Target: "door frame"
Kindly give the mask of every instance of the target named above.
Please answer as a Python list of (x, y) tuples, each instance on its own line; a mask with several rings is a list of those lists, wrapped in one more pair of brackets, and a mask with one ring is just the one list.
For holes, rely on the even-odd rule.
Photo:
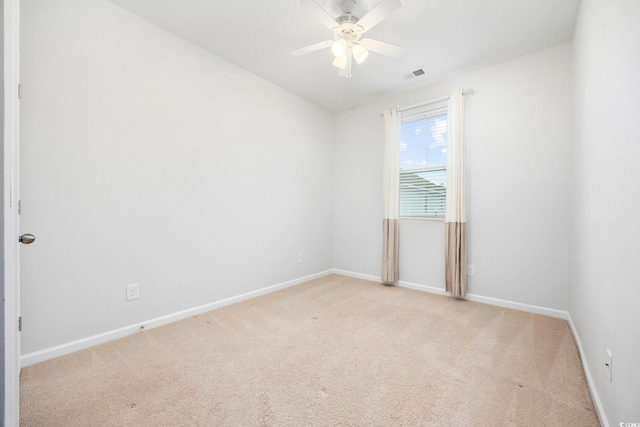
[(4, 310), (4, 426), (19, 426), (19, 385), (20, 363), (20, 334), (18, 330), (20, 311), (20, 266), (18, 241), (19, 231), (18, 202), (19, 198), (19, 88), (19, 0), (3, 0), (3, 121), (4, 125), (2, 142), (3, 210), (3, 276)]

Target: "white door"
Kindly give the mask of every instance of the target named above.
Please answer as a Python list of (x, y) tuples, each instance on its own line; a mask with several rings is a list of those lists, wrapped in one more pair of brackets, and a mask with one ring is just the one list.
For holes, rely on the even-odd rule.
[(2, 8), (3, 16), (3, 140), (2, 148), (3, 160), (2, 170), (3, 188), (3, 226), (4, 308), (4, 426), (19, 426), (19, 394), (20, 348), (19, 320), (20, 312), (20, 280), (19, 237), (20, 233), (19, 222), (19, 104), (18, 94), (19, 74), (19, 0), (4, 0)]

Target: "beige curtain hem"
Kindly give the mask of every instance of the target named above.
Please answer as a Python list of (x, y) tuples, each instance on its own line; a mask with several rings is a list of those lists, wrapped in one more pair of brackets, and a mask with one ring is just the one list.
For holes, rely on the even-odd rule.
[(399, 278), (398, 259), (398, 220), (384, 219), (383, 222), (383, 247), (382, 270), (381, 279), (383, 283), (387, 283), (389, 284), (397, 282)]
[(446, 291), (451, 293), (454, 297), (464, 297), (466, 294), (467, 283), (466, 266), (466, 223), (458, 222), (445, 222), (445, 269)]

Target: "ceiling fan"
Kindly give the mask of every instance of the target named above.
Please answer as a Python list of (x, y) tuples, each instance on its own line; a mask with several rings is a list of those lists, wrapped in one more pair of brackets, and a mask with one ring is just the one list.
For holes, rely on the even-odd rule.
[[(370, 51), (393, 57), (399, 57), (404, 51), (403, 47), (380, 41), (361, 37), (365, 33), (401, 7), (400, 0), (381, 0), (360, 18), (355, 15), (363, 12), (361, 7), (359, 12), (357, 8), (367, 0), (357, 0), (360, 4), (356, 5), (356, 0), (301, 0), (304, 5), (312, 2), (319, 6), (324, 12), (321, 17), (321, 22), (333, 32), (333, 39), (313, 44), (290, 52), (293, 55), (302, 55), (330, 47), (335, 57), (333, 65), (339, 68), (339, 75), (347, 78), (351, 78), (352, 58), (360, 65), (366, 58)], [(333, 7), (338, 6), (339, 16), (335, 19), (326, 11)]]

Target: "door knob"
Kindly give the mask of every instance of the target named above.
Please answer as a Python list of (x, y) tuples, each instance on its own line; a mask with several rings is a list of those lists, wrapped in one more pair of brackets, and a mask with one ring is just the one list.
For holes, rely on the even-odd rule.
[(19, 242), (25, 244), (30, 244), (34, 242), (36, 238), (35, 237), (34, 235), (30, 234), (24, 234), (20, 236), (19, 237)]

